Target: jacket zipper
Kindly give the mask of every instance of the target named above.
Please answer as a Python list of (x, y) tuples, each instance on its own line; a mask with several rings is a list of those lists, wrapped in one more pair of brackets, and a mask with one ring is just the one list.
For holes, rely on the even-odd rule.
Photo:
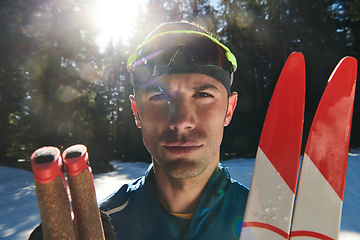
[(207, 186), (205, 191), (202, 196), (195, 210), (192, 218), (190, 222), (189, 228), (187, 234), (185, 234), (183, 239), (186, 240), (191, 240), (192, 232), (193, 234), (194, 225), (196, 221), (195, 220), (199, 214), (199, 213), (202, 208), (203, 202), (205, 201), (205, 197), (206, 197), (211, 188), (210, 185), (211, 187), (214, 183), (222, 173), (222, 169), (218, 169), (218, 173), (217, 174)]

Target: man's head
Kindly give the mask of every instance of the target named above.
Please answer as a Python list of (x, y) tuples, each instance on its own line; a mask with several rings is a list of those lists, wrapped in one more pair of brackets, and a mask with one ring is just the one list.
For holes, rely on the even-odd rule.
[(129, 58), (127, 65), (128, 69), (131, 74), (132, 82), (135, 90), (148, 79), (160, 75), (184, 73), (197, 73), (209, 76), (221, 82), (230, 95), (230, 88), (237, 65), (235, 57), (228, 48), (219, 42), (200, 27), (186, 22), (177, 22), (164, 24), (155, 29), (133, 53)]
[[(179, 24), (163, 25), (157, 29), (147, 38), (150, 42), (145, 41), (145, 45), (137, 49), (130, 60), (130, 68), (132, 72), (136, 96), (130, 96), (131, 103), (137, 126), (141, 128), (145, 146), (152, 156), (155, 170), (160, 169), (173, 178), (194, 178), (206, 171), (212, 172), (217, 166), (220, 153), (220, 146), (223, 134), (223, 128), (230, 123), (237, 100), (237, 93), (230, 93), (231, 75), (237, 65), (226, 58), (226, 54), (230, 55), (228, 50), (203, 34), (205, 34), (203, 30), (190, 24), (178, 23)], [(158, 35), (165, 31), (169, 32), (167, 28), (178, 28), (193, 31), (195, 27), (199, 33), (169, 33)], [(172, 41), (177, 44), (168, 44)], [(198, 56), (200, 52), (204, 56)]]

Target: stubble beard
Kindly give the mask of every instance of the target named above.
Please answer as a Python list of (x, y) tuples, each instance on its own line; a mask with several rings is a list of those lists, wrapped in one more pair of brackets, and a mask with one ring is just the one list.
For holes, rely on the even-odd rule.
[(196, 159), (198, 160), (191, 160), (183, 158), (175, 159), (164, 159), (160, 160), (160, 161), (154, 158), (153, 157), (153, 161), (156, 162), (155, 164), (160, 166), (165, 173), (169, 176), (176, 179), (189, 179), (197, 177), (202, 174), (209, 165), (204, 162), (207, 160)]
[(209, 148), (205, 151), (201, 148), (206, 148), (209, 142), (207, 141), (209, 137), (203, 132), (192, 133), (191, 135), (185, 136), (179, 136), (174, 133), (170, 131), (160, 136), (159, 141), (160, 143), (165, 142), (172, 142), (177, 141), (188, 142), (198, 142), (202, 144), (198, 152), (190, 153), (189, 157), (186, 155), (182, 156), (178, 156), (178, 158), (168, 158), (166, 153), (167, 149), (160, 149), (164, 147), (160, 144), (156, 144), (158, 149), (151, 153), (154, 166), (156, 172), (156, 167), (159, 167), (169, 176), (176, 179), (187, 179), (194, 178), (202, 174), (212, 162), (214, 159), (214, 154), (209, 154)]

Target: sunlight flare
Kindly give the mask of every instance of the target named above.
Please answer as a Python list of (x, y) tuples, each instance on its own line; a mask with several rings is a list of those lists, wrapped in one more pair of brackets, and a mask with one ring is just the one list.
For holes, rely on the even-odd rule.
[(112, 39), (115, 43), (120, 39), (127, 41), (132, 34), (132, 29), (138, 12), (139, 0), (133, 0), (130, 1), (126, 0), (97, 0), (94, 6), (94, 13), (95, 21), (98, 26), (101, 32), (99, 39), (100, 45), (108, 43)]

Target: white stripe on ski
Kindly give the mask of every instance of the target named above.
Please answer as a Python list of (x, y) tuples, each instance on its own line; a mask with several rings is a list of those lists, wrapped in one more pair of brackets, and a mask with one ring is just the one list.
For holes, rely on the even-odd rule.
[(256, 175), (256, 178), (252, 177), (251, 187), (250, 187), (252, 194), (249, 195), (247, 210), (245, 214), (243, 226), (240, 239), (244, 240), (255, 239), (278, 240), (283, 238), (287, 239), (290, 228), (291, 215), (293, 207), (294, 198), (294, 194), (269, 160), (260, 148), (258, 148), (254, 169), (253, 176)]
[[(334, 225), (333, 219), (340, 219), (341, 217), (342, 201), (334, 190), (309, 157), (305, 153), (300, 175), (299, 184), (299, 188), (297, 194), (296, 203), (294, 211), (294, 215), (291, 232), (291, 239), (298, 240), (318, 239), (322, 235), (321, 239), (338, 239), (340, 224)], [(331, 220), (331, 224), (327, 223)]]

